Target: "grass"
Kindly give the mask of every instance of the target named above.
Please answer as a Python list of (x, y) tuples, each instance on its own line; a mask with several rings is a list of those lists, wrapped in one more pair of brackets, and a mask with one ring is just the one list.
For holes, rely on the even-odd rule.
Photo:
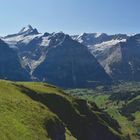
[[(44, 105), (31, 99), (31, 98), (22, 93), (15, 85), (10, 82), (6, 81), (0, 81), (0, 128), (0, 132), (1, 140), (39, 140), (37, 139), (46, 140), (52, 139), (49, 136), (45, 127), (45, 123), (46, 125), (48, 121), (51, 121), (54, 126), (60, 121), (58, 117), (53, 113)], [(49, 87), (44, 90), (48, 90), (48, 92), (54, 92), (57, 90), (54, 88)], [(34, 87), (36, 83), (30, 83), (29, 86)], [(71, 136), (67, 134), (67, 137), (71, 137), (72, 140), (74, 138)], [(43, 91), (42, 87), (40, 91)], [(37, 85), (36, 89), (39, 88)]]
[[(1, 79), (0, 84), (0, 132), (1, 140), (54, 140), (58, 137), (66, 137), (66, 140), (88, 140), (88, 137), (93, 137), (93, 139), (108, 140), (108, 139), (113, 140), (125, 140), (124, 136), (116, 130), (117, 128), (111, 126), (111, 124), (108, 119), (103, 117), (103, 112), (98, 111), (90, 104), (89, 104), (84, 100), (78, 99), (68, 95), (62, 91), (63, 90), (53, 86), (45, 83), (29, 82), (18, 82), (2, 81)], [(101, 101), (104, 102), (104, 100)]]

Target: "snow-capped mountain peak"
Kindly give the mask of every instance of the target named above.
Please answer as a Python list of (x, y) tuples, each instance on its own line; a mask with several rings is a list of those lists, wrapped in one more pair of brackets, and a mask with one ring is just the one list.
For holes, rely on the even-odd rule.
[(95, 33), (95, 37), (97, 38), (105, 34), (103, 33)]
[(78, 36), (78, 38), (85, 37), (89, 37), (98, 38), (104, 35), (108, 36), (106, 35), (108, 34), (102, 33), (82, 33), (82, 34)]
[(19, 48), (17, 47), (18, 45), (16, 44), (20, 43), (18, 44), (23, 44), (20, 46), (23, 46), (25, 44), (27, 44), (31, 41), (37, 37), (43, 36), (42, 35), (42, 34), (38, 32), (36, 28), (34, 28), (30, 25), (26, 25), (28, 26), (22, 28), (18, 33), (14, 34), (8, 35), (2, 38), (2, 40), (4, 40), (10, 47), (11, 48)]
[(33, 27), (31, 25), (27, 25), (27, 26), (22, 28), (19, 33), (21, 33), (31, 30), (33, 30)]
[(37, 29), (32, 27), (31, 25), (27, 25), (27, 26), (22, 28), (19, 32), (18, 34), (22, 34), (26, 35), (33, 34), (38, 34), (38, 33)]

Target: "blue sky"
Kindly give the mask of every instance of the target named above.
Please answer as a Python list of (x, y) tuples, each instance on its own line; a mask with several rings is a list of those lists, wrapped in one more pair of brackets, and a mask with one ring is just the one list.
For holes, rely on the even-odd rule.
[(18, 32), (23, 26), (30, 24), (35, 27), (41, 32), (55, 32), (62, 31), (66, 33), (75, 34), (79, 34), (85, 32), (105, 32), (110, 34), (117, 33), (140, 33), (140, 0), (0, 0), (0, 35), (5, 35)]

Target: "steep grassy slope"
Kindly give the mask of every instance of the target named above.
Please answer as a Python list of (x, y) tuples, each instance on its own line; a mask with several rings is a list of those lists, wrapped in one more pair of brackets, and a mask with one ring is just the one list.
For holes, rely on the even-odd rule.
[(65, 94), (62, 90), (47, 84), (41, 83), (21, 83), (5, 81), (0, 81), (0, 132), (1, 140), (61, 140), (76, 140), (74, 139), (83, 140), (92, 140), (96, 139), (101, 140), (122, 140), (124, 139), (121, 135), (118, 128), (113, 127), (109, 122), (109, 117), (105, 116), (94, 104), (88, 104), (86, 101), (74, 98)]
[[(42, 104), (38, 102), (33, 101), (33, 100), (21, 92), (21, 88), (17, 88), (17, 86), (13, 85), (16, 83), (14, 83), (2, 81), (0, 83), (0, 132), (1, 140), (36, 140), (40, 139), (43, 140), (47, 140), (52, 139), (48, 137), (50, 137), (54, 138), (55, 137), (64, 137), (65, 131), (65, 129), (62, 123), (58, 117), (53, 113), (45, 106)], [(73, 140), (75, 138), (68, 136), (69, 138)], [(52, 133), (51, 130), (55, 130)]]

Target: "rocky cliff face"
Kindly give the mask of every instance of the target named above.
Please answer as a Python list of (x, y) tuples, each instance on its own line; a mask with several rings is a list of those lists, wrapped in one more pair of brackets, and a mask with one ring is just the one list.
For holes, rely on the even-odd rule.
[(119, 45), (116, 44), (119, 44), (121, 42), (125, 42), (128, 37), (128, 36), (124, 34), (108, 35), (104, 33), (99, 34), (95, 33), (85, 33), (79, 36), (74, 36), (73, 39), (76, 40), (81, 43), (88, 47), (89, 51), (95, 56), (98, 61), (104, 68), (106, 72), (110, 75), (112, 71), (110, 64), (115, 63), (113, 62), (118, 62), (121, 58), (121, 51)]
[(103, 66), (105, 70), (115, 81), (119, 80), (132, 81), (138, 81), (140, 80), (139, 71), (140, 67), (139, 63), (140, 59), (139, 53), (140, 55), (140, 35), (138, 34), (129, 36), (120, 34), (116, 35), (112, 35), (102, 34), (99, 35), (95, 34), (81, 34), (83, 35), (73, 37), (73, 39), (75, 39), (81, 43), (87, 46), (87, 47), (91, 53), (95, 56), (99, 63)]
[(21, 65), (18, 57), (16, 53), (11, 49), (9, 47), (6, 43), (1, 40), (0, 41), (0, 78), (3, 79), (15, 80), (20, 81), (29, 80), (29, 76), (25, 69), (23, 69)]
[(37, 67), (33, 73), (33, 77), (37, 77), (42, 81), (46, 81), (52, 84), (57, 85), (63, 87), (88, 87), (96, 85), (102, 83), (107, 84), (111, 83), (111, 80), (104, 70), (97, 61), (90, 53), (86, 47), (75, 41), (70, 38), (70, 36), (66, 35), (65, 34), (65, 38), (62, 43), (58, 45), (55, 47), (50, 48), (50, 49), (47, 54), (45, 60)]
[(139, 76), (140, 70), (140, 54), (139, 56), (140, 52), (140, 35), (137, 35), (130, 37), (126, 42), (118, 44), (121, 49), (121, 57), (120, 61), (116, 62), (111, 64), (112, 72), (112, 77), (115, 77), (113, 78), (118, 80), (133, 81), (139, 81), (140, 79), (140, 74)]

